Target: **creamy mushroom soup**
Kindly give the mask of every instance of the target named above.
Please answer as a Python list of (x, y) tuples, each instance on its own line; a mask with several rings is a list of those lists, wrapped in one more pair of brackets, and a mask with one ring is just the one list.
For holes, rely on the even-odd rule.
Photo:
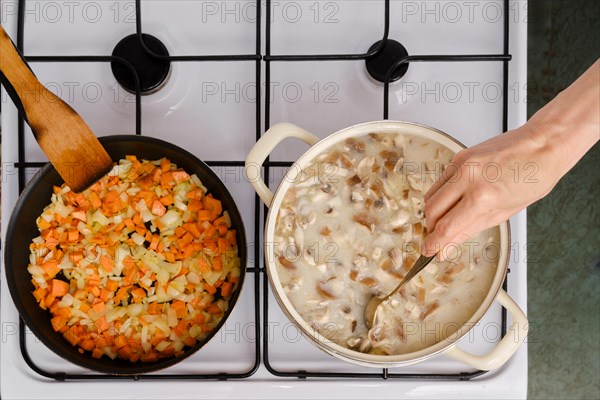
[(350, 138), (330, 147), (295, 175), (292, 186), (288, 189), (282, 201), (277, 218), (273, 247), (279, 279), (291, 303), (308, 324), (329, 340), (356, 351), (375, 354), (404, 354), (426, 348), (454, 334), (475, 312), (489, 291), (497, 267), (499, 234), (496, 227), (468, 240), (464, 245), (452, 247), (445, 262), (435, 260), (397, 294), (379, 307), (373, 327), (369, 331), (364, 323), (364, 309), (371, 296), (387, 294), (399, 283), (418, 257), (420, 245), (427, 233), (423, 196), (452, 158), (453, 153), (445, 147), (423, 138), (401, 134), (371, 133), (362, 137)]

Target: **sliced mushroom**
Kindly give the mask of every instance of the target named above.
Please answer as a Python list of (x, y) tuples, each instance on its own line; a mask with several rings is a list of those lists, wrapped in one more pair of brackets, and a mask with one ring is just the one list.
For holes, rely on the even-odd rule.
[(293, 276), (287, 283), (283, 284), (283, 287), (284, 291), (288, 294), (293, 293), (299, 290), (303, 282), (303, 277), (301, 276)]
[(336, 189), (331, 183), (327, 182), (323, 182), (320, 187), (323, 192), (333, 196), (337, 194), (337, 190)]
[(390, 258), (386, 258), (380, 265), (380, 268), (384, 271), (394, 276), (399, 279), (403, 279), (404, 275), (400, 270), (394, 263)]
[(392, 170), (394, 174), (400, 174), (403, 172), (404, 166), (404, 157), (403, 159), (402, 157), (398, 159)]
[(393, 140), (394, 146), (400, 150), (401, 152), (405, 143), (405, 139), (404, 135), (400, 134), (396, 136), (395, 136)]
[(290, 261), (282, 255), (283, 256), (279, 256), (278, 260), (280, 265), (284, 266), (283, 267), (291, 270), (296, 269), (296, 265), (292, 262)]
[(347, 139), (346, 139), (345, 143), (349, 149), (357, 152), (362, 153), (365, 151), (365, 143), (361, 140), (359, 140), (355, 138), (349, 138)]
[(371, 171), (371, 167), (372, 167), (375, 161), (375, 158), (371, 156), (362, 159), (359, 163), (356, 169), (356, 174), (363, 180), (368, 177)]
[(356, 174), (349, 178), (345, 180), (348, 186), (354, 186), (361, 183), (362, 182), (361, 178), (357, 175)]
[(352, 203), (358, 203), (363, 201), (364, 199), (360, 192), (356, 191), (352, 191), (351, 194), (350, 199)]
[(313, 266), (317, 265), (317, 261), (318, 261), (315, 256), (315, 252), (313, 247), (309, 247), (305, 249), (304, 254), (304, 259), (309, 265)]
[(372, 252), (371, 255), (371, 259), (378, 261), (382, 254), (382, 248), (380, 247), (375, 247)]
[(325, 226), (320, 230), (320, 235), (325, 236), (329, 236), (331, 233), (331, 231), (329, 227)]
[(323, 283), (324, 282), (318, 282), (316, 285), (316, 289), (318, 294), (324, 299), (328, 299), (330, 300), (335, 298), (335, 297), (331, 292), (326, 289)]
[(423, 184), (420, 178), (417, 178), (413, 175), (409, 175), (408, 177), (408, 181), (411, 188), (416, 191), (418, 192), (422, 192), (423, 190)]
[(353, 265), (358, 268), (363, 268), (367, 265), (367, 261), (368, 261), (366, 257), (359, 255), (353, 261)]
[(361, 213), (359, 214), (355, 214), (353, 217), (353, 221), (368, 228), (371, 232), (373, 232), (377, 223), (376, 219), (370, 215), (366, 213)]
[(440, 302), (436, 301), (427, 306), (423, 312), (420, 317), (421, 320), (424, 320), (435, 312), (439, 307), (439, 303)]
[(423, 225), (419, 222), (412, 224), (413, 231), (413, 235), (416, 236), (421, 236), (423, 233)]
[(378, 285), (378, 281), (375, 279), (371, 277), (365, 277), (360, 280), (360, 283), (370, 288), (372, 288)]
[(350, 337), (346, 342), (349, 348), (353, 348), (357, 347), (360, 343), (362, 339), (358, 337)]
[(389, 223), (388, 224), (391, 229), (406, 225), (410, 219), (411, 215), (406, 209), (402, 209), (392, 216)]
[(348, 169), (352, 169), (353, 168), (353, 164), (348, 154), (346, 153), (341, 153), (340, 158), (340, 162), (343, 167)]

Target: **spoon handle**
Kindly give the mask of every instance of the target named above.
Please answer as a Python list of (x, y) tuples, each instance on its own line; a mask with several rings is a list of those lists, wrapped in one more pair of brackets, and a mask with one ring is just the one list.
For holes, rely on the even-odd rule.
[(428, 257), (421, 255), (420, 256), (412, 267), (399, 284), (394, 290), (385, 297), (382, 301), (385, 301), (395, 294), (407, 283), (422, 270), (434, 259), (437, 254), (433, 254), (435, 255)]
[(0, 82), (5, 88), (30, 127), (37, 142), (57, 171), (74, 192), (80, 192), (112, 169), (112, 160), (84, 120), (67, 104), (41, 84), (29, 67), (0, 24)]

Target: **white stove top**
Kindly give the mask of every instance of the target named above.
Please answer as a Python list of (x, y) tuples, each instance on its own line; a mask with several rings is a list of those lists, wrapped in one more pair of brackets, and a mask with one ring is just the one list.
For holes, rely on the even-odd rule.
[[(0, 395), (4, 398), (90, 398), (304, 398), (525, 398), (527, 389), (527, 348), (524, 344), (504, 367), (468, 381), (426, 379), (425, 375), (468, 373), (473, 369), (441, 356), (414, 366), (388, 372), (420, 375), (419, 379), (299, 379), (274, 376), (265, 366), (263, 321), (268, 320), (268, 362), (276, 371), (381, 372), (344, 363), (314, 348), (288, 321), (269, 292), (267, 316), (263, 312), (264, 298), (263, 273), (248, 273), (243, 294), (223, 329), (202, 350), (162, 374), (245, 373), (254, 368), (256, 341), (260, 340), (260, 367), (247, 379), (221, 381), (215, 380), (91, 380), (58, 382), (40, 376), (26, 365), (19, 347), (18, 316), (3, 278), (1, 292)], [(207, 161), (243, 161), (256, 139), (255, 61), (200, 62), (173, 62), (170, 79), (159, 92), (142, 98), (142, 134), (167, 139)], [(471, 146), (502, 131), (503, 62), (412, 63), (403, 79), (390, 86), (390, 119), (413, 121), (439, 128)], [(383, 87), (368, 76), (363, 61), (343, 61), (271, 62), (270, 123), (293, 122), (322, 137), (353, 124), (383, 118)], [(446, 54), (503, 54), (504, 2), (391, 1), (390, 39), (401, 41), (411, 55)], [(343, 0), (328, 2), (298, 1), (272, 2), (271, 54), (322, 54), (363, 53), (383, 35), (384, 1)], [(173, 55), (255, 54), (256, 1), (174, 1), (142, 0), (142, 30), (159, 38)], [(135, 1), (25, 1), (25, 55), (108, 55), (120, 39), (135, 32)], [(40, 80), (75, 108), (99, 136), (135, 132), (135, 98), (118, 86), (108, 63), (32, 62), (32, 67)], [(527, 32), (525, 1), (510, 1), (509, 6), (509, 83), (508, 128), (520, 126), (526, 119), (525, 101)], [(12, 164), (18, 161), (17, 114), (7, 94), (2, 91), (2, 216), (2, 237), (19, 190), (18, 177)], [(526, 311), (526, 222), (524, 212), (511, 219), (513, 248), (508, 285), (508, 293)], [(239, 167), (213, 167), (233, 195), (243, 216), (251, 248), (249, 268), (255, 266), (253, 241), (255, 229), (254, 193)], [(497, 303), (460, 346), (477, 354), (490, 350), (499, 338), (501, 313)], [(27, 333), (27, 348), (33, 362), (45, 371), (92, 374), (59, 358)], [(17, 27), (17, 0), (0, 0), (3, 27), (15, 39)], [(286, 141), (273, 154), (272, 160), (294, 161), (306, 148)], [(26, 162), (47, 161), (26, 127), (24, 149)], [(260, 322), (255, 320), (255, 282), (259, 282)], [(284, 168), (271, 168), (274, 188)], [(265, 4), (262, 9), (263, 52), (265, 43)], [(261, 85), (266, 85), (263, 61)], [(260, 338), (256, 337), (256, 323), (260, 323)], [(25, 173), (29, 179), (35, 171), (29, 168)], [(263, 120), (265, 100), (261, 100)]]

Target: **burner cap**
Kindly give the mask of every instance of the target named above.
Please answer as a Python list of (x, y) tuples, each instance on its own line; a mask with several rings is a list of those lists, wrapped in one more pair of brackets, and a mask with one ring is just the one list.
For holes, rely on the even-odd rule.
[[(366, 67), (369, 74), (378, 81), (384, 83), (387, 74), (389, 70), (397, 60), (408, 55), (408, 53), (404, 46), (395, 40), (388, 39), (381, 52), (377, 55), (366, 60)], [(405, 75), (409, 65), (406, 63), (396, 69), (391, 78), (390, 82), (396, 81)], [(373, 44), (369, 49), (370, 52), (375, 49), (381, 42), (381, 40)]]
[[(113, 51), (112, 55), (123, 58), (131, 64), (135, 70), (139, 78), (142, 95), (150, 94), (159, 90), (166, 81), (170, 72), (170, 61), (155, 58), (145, 52), (136, 34), (132, 34), (122, 39), (116, 46)], [(124, 64), (117, 62), (111, 62), (111, 67), (113, 74), (118, 82), (128, 92), (135, 93), (135, 81), (132, 72)], [(163, 56), (169, 56), (168, 50), (160, 40), (155, 37), (148, 34), (142, 34), (143, 39), (146, 47), (154, 53)]]

